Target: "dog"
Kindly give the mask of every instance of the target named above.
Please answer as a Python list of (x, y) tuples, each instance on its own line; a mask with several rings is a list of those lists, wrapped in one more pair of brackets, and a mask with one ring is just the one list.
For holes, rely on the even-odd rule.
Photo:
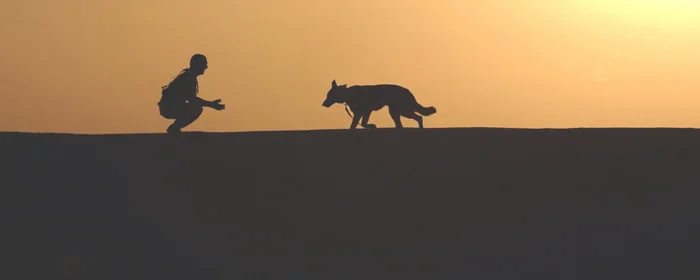
[(349, 87), (345, 85), (338, 86), (334, 79), (332, 85), (322, 106), (328, 108), (337, 103), (345, 103), (354, 113), (350, 129), (356, 129), (359, 122), (364, 129), (377, 128), (375, 124), (367, 123), (372, 112), (379, 110), (386, 106), (389, 108), (389, 113), (397, 128), (403, 128), (401, 121), (401, 116), (415, 120), (418, 124), (419, 128), (423, 128), (423, 116), (429, 116), (437, 112), (436, 108), (432, 106), (425, 107), (418, 103), (413, 94), (407, 89), (401, 86), (389, 84), (369, 85), (357, 85)]

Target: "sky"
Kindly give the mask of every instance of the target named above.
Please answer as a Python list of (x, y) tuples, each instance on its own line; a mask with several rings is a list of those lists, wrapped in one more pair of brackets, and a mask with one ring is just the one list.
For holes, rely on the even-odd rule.
[[(209, 69), (200, 79), (200, 96), (210, 100), (221, 98), (227, 109), (223, 111), (208, 110), (185, 131), (231, 131), (347, 129), (351, 121), (341, 104), (328, 108), (320, 106), (333, 80), (346, 85), (399, 84), (411, 90), (422, 105), (437, 107), (437, 114), (425, 118), (425, 127), (510, 127), (533, 128), (606, 127), (700, 127), (700, 40), (700, 1), (682, 0), (268, 0), (249, 1), (229, 0), (0, 0), (1, 76), (3, 102), (0, 102), (0, 131), (87, 133), (163, 133), (171, 122), (159, 116), (157, 105), (162, 87), (187, 65), (191, 54), (202, 53), (208, 57)], [(382, 127), (394, 127), (386, 108), (373, 113), (370, 122)], [(404, 126), (415, 127), (413, 120), (403, 119)]]

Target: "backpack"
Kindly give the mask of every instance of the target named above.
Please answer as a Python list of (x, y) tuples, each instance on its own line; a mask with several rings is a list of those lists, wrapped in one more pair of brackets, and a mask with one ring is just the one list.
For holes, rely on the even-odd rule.
[(161, 98), (158, 104), (161, 104), (167, 102), (172, 101), (175, 96), (177, 93), (178, 88), (173, 86), (174, 82), (184, 73), (185, 73), (186, 69), (184, 69), (177, 75), (171, 80), (171, 82), (166, 85), (162, 86), (161, 91)]

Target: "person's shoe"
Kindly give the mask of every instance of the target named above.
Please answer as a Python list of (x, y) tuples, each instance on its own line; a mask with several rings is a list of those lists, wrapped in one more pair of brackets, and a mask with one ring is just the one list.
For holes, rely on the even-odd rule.
[(176, 135), (181, 134), (181, 130), (173, 127), (174, 126), (170, 126), (166, 131), (168, 135)]

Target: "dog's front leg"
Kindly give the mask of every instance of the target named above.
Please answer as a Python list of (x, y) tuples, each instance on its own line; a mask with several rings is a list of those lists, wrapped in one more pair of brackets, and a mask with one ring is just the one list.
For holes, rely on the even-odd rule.
[(368, 111), (370, 112), (365, 113), (362, 115), (362, 119), (360, 124), (363, 128), (374, 129), (372, 128), (377, 128), (375, 124), (372, 124), (368, 123), (369, 118), (372, 112), (373, 111)]
[(356, 113), (353, 117), (353, 119), (350, 128), (351, 130), (356, 128), (362, 116), (363, 115), (357, 114)]

